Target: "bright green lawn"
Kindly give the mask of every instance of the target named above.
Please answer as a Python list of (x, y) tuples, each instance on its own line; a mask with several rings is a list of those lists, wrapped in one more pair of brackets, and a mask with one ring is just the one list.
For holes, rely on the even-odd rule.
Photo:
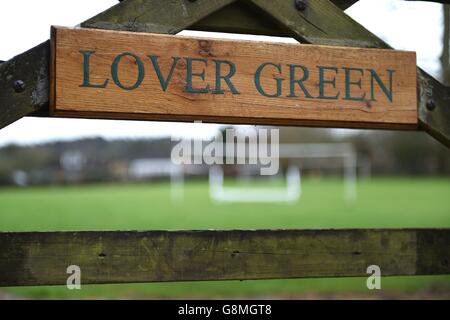
[[(102, 185), (75, 187), (63, 187), (16, 189), (0, 189), (0, 231), (65, 230), (188, 229), (320, 228), (351, 228), (450, 227), (450, 181), (446, 179), (379, 178), (358, 183), (358, 200), (352, 204), (345, 202), (342, 180), (303, 180), (303, 196), (297, 204), (215, 204), (209, 200), (207, 183), (200, 181), (187, 183), (185, 187), (185, 200), (177, 203), (171, 203), (169, 185), (165, 183), (130, 185)], [(15, 294), (41, 297), (161, 297), (248, 296), (293, 295), (308, 291), (326, 292), (351, 291), (366, 293), (365, 278), (347, 279), (314, 279), (292, 280), (243, 281), (125, 285), (85, 286), (79, 292), (69, 291), (63, 287), (13, 288), (6, 290)], [(450, 293), (450, 277), (398, 277), (383, 279), (382, 285), (384, 290), (416, 291), (442, 287)]]

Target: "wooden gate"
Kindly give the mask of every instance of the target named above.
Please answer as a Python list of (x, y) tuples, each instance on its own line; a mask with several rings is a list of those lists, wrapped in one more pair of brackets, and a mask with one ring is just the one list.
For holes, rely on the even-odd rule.
[[(358, 0), (145, 0), (125, 0), (106, 11), (82, 23), (80, 30), (54, 29), (52, 39), (0, 65), (0, 129), (25, 116), (52, 117), (82, 117), (184, 121), (199, 120), (222, 123), (320, 126), (330, 127), (377, 128), (408, 130), (423, 130), (444, 144), (450, 147), (450, 88), (444, 86), (419, 68), (408, 68), (411, 63), (395, 64), (413, 58), (410, 54), (378, 49), (392, 48), (342, 12)], [(67, 277), (67, 265), (76, 264), (83, 269), (83, 284), (172, 281), (366, 276), (366, 267), (372, 264), (380, 265), (384, 275), (427, 275), (450, 274), (450, 229), (344, 229), (340, 230), (246, 230), (224, 231), (182, 231), (46, 232), (0, 232), (0, 286), (43, 285), (65, 285)], [(320, 91), (310, 105), (320, 105), (320, 111), (284, 111), (272, 99), (283, 94), (276, 85), (269, 94), (258, 82), (257, 76), (237, 79), (235, 84), (231, 80), (234, 61), (217, 62), (217, 56), (222, 56), (227, 44), (218, 41), (192, 40), (199, 47), (188, 52), (201, 56), (194, 59), (213, 59), (218, 72), (214, 94), (222, 94), (221, 85), (236, 96), (241, 93), (237, 83), (253, 80), (262, 97), (258, 97), (263, 116), (248, 111), (250, 98), (241, 94), (230, 108), (208, 109), (209, 98), (199, 98), (190, 104), (194, 110), (201, 99), (208, 112), (184, 110), (182, 102), (177, 110), (161, 109), (151, 105), (139, 110), (120, 109), (103, 101), (101, 107), (75, 105), (76, 99), (85, 97), (82, 86), (99, 90), (106, 88), (107, 79), (90, 79), (89, 63), (94, 63), (95, 50), (77, 52), (85, 69), (72, 69), (84, 73), (84, 81), (76, 88), (78, 96), (70, 98), (70, 79), (64, 76), (65, 64), (57, 63), (63, 55), (71, 56), (70, 39), (73, 33), (96, 37), (95, 46), (100, 49), (103, 36), (126, 41), (136, 36), (136, 45), (141, 41), (158, 41), (185, 48), (192, 46), (191, 40), (153, 34), (173, 35), (186, 29), (291, 37), (303, 44), (325, 45), (330, 47), (296, 45), (278, 49), (290, 51), (293, 58), (298, 50), (315, 50), (331, 57), (359, 57), (370, 55), (367, 65), (348, 67), (341, 70), (347, 77), (342, 79), (342, 108), (336, 111), (329, 96)], [(140, 72), (140, 61), (134, 53), (127, 51), (111, 57), (112, 79), (119, 95), (136, 88), (114, 77), (114, 63), (119, 64), (123, 56), (132, 57)], [(350, 78), (353, 71), (361, 75), (366, 71), (372, 84), (365, 93), (372, 96), (368, 99), (351, 93), (351, 88), (361, 89), (361, 82)], [(388, 56), (395, 65), (402, 81), (389, 83), (389, 65), (383, 65), (384, 79), (370, 63), (377, 60), (381, 66)], [(337, 78), (325, 80), (324, 70), (338, 71), (329, 66), (314, 65), (319, 86), (326, 84), (336, 89)], [(290, 82), (307, 97), (305, 68), (302, 80), (290, 77)], [(275, 48), (262, 47), (273, 60), (278, 56)], [(167, 79), (166, 73), (159, 78), (163, 90)], [(394, 97), (392, 85), (404, 93)], [(300, 67), (292, 62), (288, 67), (291, 72)], [(220, 66), (228, 66), (227, 72), (220, 74)], [(185, 68), (193, 61), (185, 56)], [(271, 61), (274, 69), (285, 67)], [(252, 49), (240, 44), (243, 53)], [(157, 67), (158, 59), (154, 54), (153, 65)], [(185, 91), (180, 95), (202, 93)], [(288, 91), (286, 95), (296, 96), (294, 91)], [(229, 91), (223, 99), (231, 99)], [(187, 104), (191, 98), (184, 96), (184, 100)]]

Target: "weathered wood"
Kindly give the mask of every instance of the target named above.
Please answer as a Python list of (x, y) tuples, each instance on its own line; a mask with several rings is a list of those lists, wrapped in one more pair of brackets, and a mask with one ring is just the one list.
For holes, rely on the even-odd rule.
[(273, 36), (286, 37), (290, 36), (288, 32), (283, 28), (280, 27), (273, 19), (266, 15), (255, 11), (244, 2), (237, 1), (210, 15), (192, 25), (189, 29), (193, 30), (215, 32), (221, 32), (243, 34), (249, 34)]
[[(308, 8), (304, 11), (298, 11), (294, 9), (293, 1), (287, 0), (262, 1), (258, 0), (243, 0), (247, 8), (254, 8), (247, 11), (242, 15), (255, 17), (263, 15), (269, 19), (275, 16), (275, 23), (268, 24), (284, 32), (302, 42), (308, 42), (318, 44), (340, 44), (344, 46), (362, 46), (378, 48), (390, 48), (388, 45), (366, 30), (343, 13), (336, 5), (343, 9), (357, 1), (347, 0), (338, 0), (332, 1), (335, 5), (326, 0), (308, 1)], [(25, 115), (48, 115), (48, 92), (42, 88), (48, 87), (49, 80), (47, 74), (41, 73), (48, 65), (48, 43), (45, 43), (20, 56), (28, 57), (16, 64), (14, 61), (4, 62), (0, 69), (9, 71), (0, 75), (0, 129)], [(193, 8), (191, 3), (180, 6), (173, 0), (158, 4), (158, 1), (130, 0), (122, 3), (82, 24), (86, 27), (94, 27), (117, 30), (125, 30), (157, 32), (170, 32), (175, 33), (192, 25), (212, 13), (219, 11), (235, 1), (209, 1), (207, 6), (201, 6), (198, 15), (197, 10), (185, 11), (187, 5)], [(445, 144), (450, 145), (447, 131), (448, 115), (450, 107), (447, 98), (450, 94), (450, 88), (443, 86), (419, 69), (418, 72), (421, 76), (418, 84), (435, 83), (436, 90), (431, 91), (432, 97), (438, 106), (440, 111), (434, 112), (432, 116), (428, 115), (429, 110), (423, 108), (431, 97), (419, 94), (420, 119), (421, 127)], [(11, 90), (11, 74), (17, 73), (22, 78), (29, 77), (29, 73), (22, 76), (20, 72), (24, 70), (20, 65), (28, 65), (35, 72), (31, 72), (31, 81), (25, 82), (26, 90), (19, 96)], [(255, 18), (245, 27), (254, 26), (257, 31), (262, 23)], [(176, 21), (173, 26), (164, 25), (164, 22)], [(363, 128), (367, 127), (365, 123), (361, 123), (358, 127)], [(431, 92), (424, 88), (420, 88), (421, 92)], [(196, 1), (198, 6), (204, 1)], [(287, 124), (280, 121), (280, 125)], [(169, 19), (165, 14), (169, 13)], [(167, 4), (168, 10), (164, 9)], [(239, 22), (235, 25), (240, 26)]]
[(221, 123), (249, 123), (322, 125), (340, 127), (360, 127), (362, 123), (365, 127), (381, 128), (417, 128), (416, 64), (414, 52), (327, 47), (293, 44), (278, 44), (258, 42), (222, 40), (99, 30), (57, 28), (53, 40), (56, 44), (55, 98), (52, 102), (51, 113), (56, 116), (91, 117), (151, 120), (159, 119), (217, 121)]
[[(292, 4), (283, 0), (276, 0), (268, 2), (261, 0), (249, 0), (257, 7), (273, 17), (283, 26), (292, 31), (290, 35), (298, 41), (315, 44), (353, 46), (361, 46), (374, 48), (391, 49), (389, 45), (357, 23), (327, 0), (319, 0), (309, 3), (308, 9), (303, 12), (292, 14)], [(444, 86), (434, 79), (421, 69), (417, 68), (419, 91), (419, 98), (418, 103), (420, 127), (445, 145), (450, 146), (450, 97), (450, 87)], [(432, 112), (426, 106), (431, 99), (436, 106)]]
[(303, 11), (295, 10), (293, 1), (281, 0), (266, 1), (264, 0), (247, 0), (252, 4), (276, 20), (282, 26), (289, 30), (291, 36), (301, 42), (323, 45), (344, 46), (371, 48), (390, 48), (387, 44), (351, 18), (329, 0), (322, 0), (308, 1), (307, 8)]
[[(242, 34), (250, 34), (285, 37), (290, 37), (290, 32), (284, 27), (276, 23), (269, 15), (256, 11), (245, 1), (237, 1), (210, 15), (191, 26), (189, 29), (202, 31), (235, 33)], [(356, 0), (334, 0), (333, 3), (343, 11), (358, 1)]]
[(419, 92), (419, 122), (421, 127), (442, 143), (449, 147), (450, 147), (450, 87), (445, 86), (427, 74), (427, 73), (419, 69), (418, 78), (420, 91)]
[(280, 230), (238, 231), (168, 231), (124, 232), (60, 232), (0, 233), (0, 286), (45, 285), (65, 285), (68, 275), (66, 271), (69, 264), (81, 267), (81, 284), (177, 281), (286, 278), (367, 276), (367, 266), (377, 265), (381, 268), (382, 276), (405, 275), (427, 275), (450, 274), (450, 229), (408, 229), (402, 230)]
[(81, 26), (87, 28), (112, 29), (117, 30), (139, 32), (147, 32), (169, 34), (175, 34), (185, 29), (214, 12), (237, 0), (203, 0), (191, 1), (169, 0), (134, 0), (132, 1), (124, 1), (92, 18), (82, 23)]
[[(253, 11), (247, 4), (252, 1), (246, 0), (241, 0), (233, 3), (194, 24), (190, 29), (194, 30), (220, 32), (225, 32), (274, 36), (285, 37), (291, 37), (290, 33), (282, 25), (278, 25), (263, 13)], [(359, 0), (330, 0), (334, 5), (342, 10), (346, 10)], [(291, 7), (291, 11), (295, 12), (294, 8), (293, 1), (289, 0), (281, 0)], [(317, 5), (318, 0), (306, 2), (308, 6), (313, 6)], [(432, 2), (449, 3), (448, 0), (429, 0)], [(270, 3), (275, 1), (264, 1)], [(328, 31), (334, 29), (331, 27)], [(416, 0), (408, 0), (411, 1), (418, 1)], [(334, 22), (329, 25), (334, 25)]]
[[(49, 76), (50, 42), (46, 41), (38, 46), (0, 65), (0, 129), (28, 115), (39, 116), (49, 116), (49, 92), (50, 80)], [(136, 0), (120, 3), (101, 14), (89, 20), (84, 24), (94, 27), (115, 29), (120, 20), (120, 16), (126, 19), (121, 26), (127, 30), (139, 31), (139, 18), (147, 22), (141, 31), (169, 33), (176, 33), (186, 28), (202, 18), (220, 9), (235, 0), (200, 0), (187, 11), (185, 6), (180, 6), (180, 1), (170, 0), (165, 0), (155, 7), (149, 1)], [(24, 80), (25, 90), (19, 94), (15, 92), (12, 86), (15, 80)], [(131, 19), (127, 19), (129, 13), (139, 14)]]
[[(266, 20), (252, 10), (247, 10), (247, 0), (232, 0), (228, 1), (206, 0), (189, 1), (185, 0), (135, 0), (123, 2), (100, 14), (82, 23), (81, 27), (119, 30), (174, 34), (186, 28), (176, 28), (177, 24), (188, 16), (198, 18), (202, 13), (201, 9), (208, 9), (208, 6), (215, 6), (219, 3), (223, 8), (210, 15), (204, 15), (188, 28), (195, 30), (225, 32), (286, 36), (285, 32), (268, 19)], [(333, 0), (334, 4), (343, 10), (354, 4), (358, 0)], [(293, 10), (294, 0), (283, 0), (291, 2)]]
[[(49, 95), (48, 66), (50, 51), (49, 41), (48, 41), (6, 62), (0, 64), (0, 129), (27, 115), (31, 114), (37, 110), (44, 109), (48, 109)], [(15, 81), (21, 81), (23, 84), (23, 90), (16, 90), (14, 86)]]
[(358, 2), (360, 0), (333, 0), (334, 5), (335, 5), (342, 10), (345, 10), (350, 7), (354, 4)]

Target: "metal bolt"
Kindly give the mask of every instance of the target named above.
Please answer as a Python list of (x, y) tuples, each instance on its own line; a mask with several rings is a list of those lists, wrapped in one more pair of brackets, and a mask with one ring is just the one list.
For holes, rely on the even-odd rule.
[(430, 111), (433, 111), (436, 107), (435, 101), (433, 99), (429, 99), (426, 104), (426, 108)]
[(15, 82), (14, 80), (13, 87), (16, 93), (20, 93), (24, 91), (25, 89), (25, 82), (21, 80), (16, 80)]
[(296, 9), (300, 11), (304, 11), (307, 7), (307, 5), (306, 0), (295, 0), (295, 5)]

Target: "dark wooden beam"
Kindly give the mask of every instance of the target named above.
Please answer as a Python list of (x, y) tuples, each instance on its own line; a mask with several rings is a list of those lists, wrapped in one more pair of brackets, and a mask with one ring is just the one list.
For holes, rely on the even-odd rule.
[(233, 3), (195, 23), (189, 29), (198, 31), (219, 32), (262, 35), (285, 37), (289, 36), (289, 33), (285, 29), (281, 27), (265, 14), (257, 13), (244, 2), (239, 1)]
[(419, 115), (419, 123), (422, 129), (426, 131), (431, 135), (448, 147), (450, 147), (450, 87), (445, 86), (435, 79), (419, 68), (418, 70), (419, 98), (419, 105), (418, 109)]
[[(49, 75), (50, 46), (49, 40), (40, 45), (0, 65), (0, 129), (16, 121), (25, 116), (49, 116), (49, 86), (50, 82)], [(200, 0), (194, 3), (187, 2), (184, 6), (180, 6), (180, 0), (168, 0), (160, 1), (155, 7), (155, 1), (134, 0), (122, 2), (82, 24), (88, 26), (109, 29), (118, 29), (173, 34), (185, 29), (204, 17), (235, 1), (236, 0)], [(22, 88), (17, 91), (14, 87), (15, 81), (21, 81)]]
[(240, 231), (208, 231), (60, 232), (0, 233), (0, 286), (47, 285), (65, 285), (68, 275), (66, 271), (69, 264), (81, 267), (81, 284), (152, 282), (206, 280), (294, 278), (313, 277), (342, 277), (367, 276), (367, 266), (377, 265), (381, 268), (382, 276), (405, 275), (429, 275), (450, 274), (450, 229), (422, 229), (362, 230), (280, 230)]
[(253, 5), (255, 9), (259, 10), (268, 15), (282, 27), (289, 31), (290, 36), (301, 42), (323, 45), (348, 46), (354, 47), (377, 48), (392, 48), (375, 35), (370, 32), (357, 22), (351, 18), (329, 0), (322, 0), (308, 1), (306, 9), (302, 11), (296, 10), (295, 6), (293, 1), (285, 0), (274, 0), (270, 1), (260, 0), (248, 0), (249, 3)]
[(333, 0), (332, 2), (338, 7), (343, 10), (345, 10), (350, 7), (354, 4), (358, 2), (360, 0)]
[(175, 34), (191, 26), (198, 21), (228, 5), (237, 0), (204, 0), (190, 1), (168, 0), (132, 0), (130, 1), (124, 1), (92, 18), (82, 23), (81, 27), (140, 32), (147, 32), (169, 34)]
[[(261, 12), (256, 12), (248, 4), (246, 0), (241, 0), (233, 3), (195, 23), (190, 29), (202, 31), (223, 32), (242, 34), (250, 34), (287, 37), (291, 36), (288, 30), (284, 27), (278, 24), (269, 16)], [(358, 1), (359, 0), (333, 0), (332, 2), (343, 11)], [(295, 10), (293, 5), (291, 9)]]
[(49, 96), (49, 79), (48, 77), (49, 71), (50, 49), (49, 40), (36, 47), (4, 63), (0, 64), (0, 129), (25, 116), (33, 113), (39, 110), (48, 110)]
[[(308, 7), (303, 11), (294, 12), (292, 2), (284, 0), (274, 0), (269, 2), (262, 0), (249, 0), (257, 9), (261, 10), (275, 19), (283, 27), (290, 31), (291, 36), (301, 42), (324, 45), (355, 46), (360, 47), (392, 49), (389, 45), (376, 36), (352, 19), (328, 0), (319, 0), (308, 2)], [(442, 143), (450, 148), (450, 87), (446, 87), (418, 67), (418, 93), (419, 99), (418, 108), (420, 127)]]
[[(245, 7), (251, 9), (238, 13), (243, 17), (249, 18), (247, 25), (236, 22), (239, 33), (249, 29), (261, 33), (272, 30), (273, 34), (291, 36), (301, 42), (318, 44), (378, 48), (391, 48), (386, 43), (347, 16), (342, 10), (357, 1), (336, 1), (321, 0), (309, 1), (305, 11), (297, 11), (292, 0), (239, 0)], [(217, 18), (212, 20), (217, 28), (224, 32), (227, 10), (237, 11), (234, 5), (235, 0), (200, 0), (193, 2), (188, 1), (180, 6), (179, 0), (168, 0), (160, 3), (161, 0), (146, 1), (142, 0), (129, 0), (121, 3), (83, 23), (84, 27), (164, 33), (176, 33), (191, 26), (218, 11)], [(0, 65), (0, 129), (26, 115), (48, 115), (48, 56), (49, 46), (47, 42), (11, 60)], [(419, 113), (420, 127), (445, 144), (450, 147), (449, 104), (450, 90), (419, 69)], [(12, 85), (17, 79), (24, 82), (24, 91), (17, 93)], [(263, 29), (260, 16), (265, 17), (264, 21), (272, 21)], [(204, 30), (210, 22), (199, 26)], [(224, 8), (224, 13), (219, 12)]]

